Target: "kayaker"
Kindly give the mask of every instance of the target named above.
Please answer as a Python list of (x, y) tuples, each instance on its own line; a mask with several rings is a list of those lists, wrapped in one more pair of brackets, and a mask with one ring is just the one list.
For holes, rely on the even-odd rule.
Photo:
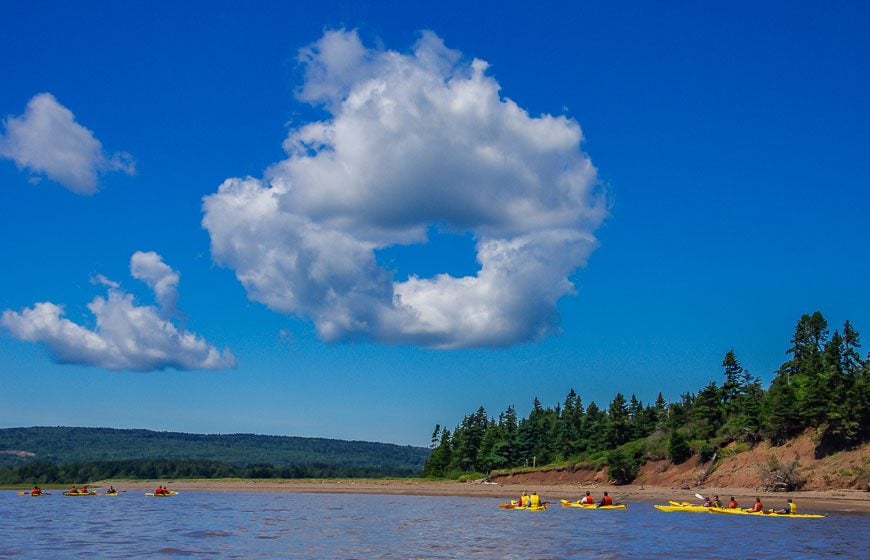
[(729, 502), (727, 507), (730, 509), (734, 509), (739, 507), (737, 502), (733, 496), (732, 495)]
[(527, 505), (526, 503), (528, 500), (528, 496), (526, 491), (524, 491), (520, 497), (517, 503), (517, 505), (521, 507)]
[(774, 513), (781, 514), (797, 514), (797, 507), (791, 498), (788, 498), (786, 506), (779, 510), (775, 510)]
[(111, 484), (110, 487), (107, 491), (106, 493), (109, 494), (116, 494), (117, 492)]
[(710, 497), (706, 497), (702, 505), (702, 507), (712, 507), (713, 503)]
[(31, 495), (36, 496), (40, 495), (43, 493), (41, 489), (37, 486), (34, 486), (33, 490), (31, 491)]
[(594, 504), (594, 500), (591, 495), (590, 491), (586, 491), (585, 496), (581, 498), (580, 503), (583, 504)]
[(608, 506), (613, 505), (612, 498), (609, 496), (607, 491), (606, 490), (603, 494), (603, 498), (601, 500), (598, 504), (599, 507), (604, 506)]
[(76, 494), (79, 492), (75, 485), (73, 485), (70, 490), (69, 493), (72, 494)]
[(763, 505), (759, 497), (756, 497), (756, 501), (750, 509), (751, 512), (763, 512)]
[(711, 504), (712, 507), (722, 508), (723, 504), (718, 495), (714, 495), (713, 500)]
[(541, 505), (539, 495), (535, 492), (534, 491), (530, 497), (530, 506), (533, 507), (538, 507)]

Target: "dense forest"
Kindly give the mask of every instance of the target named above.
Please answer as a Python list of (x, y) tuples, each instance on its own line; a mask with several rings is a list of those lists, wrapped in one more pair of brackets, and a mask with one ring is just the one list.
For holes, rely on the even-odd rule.
[(240, 466), (218, 461), (173, 459), (167, 460), (139, 459), (140, 460), (76, 462), (58, 464), (35, 462), (16, 467), (0, 467), (0, 485), (39, 484), (77, 484), (110, 479), (166, 480), (232, 478), (260, 479), (277, 478), (364, 478), (407, 477), (419, 475), (419, 469), (370, 467), (341, 467), (325, 464), (303, 464), (277, 467), (270, 464), (251, 464)]
[(221, 477), (274, 478), (411, 476), (418, 475), (429, 452), (426, 448), (369, 442), (246, 434), (210, 435), (99, 428), (51, 427), (0, 429), (0, 483), (8, 484), (33, 481), (67, 483), (111, 478), (217, 478)]
[(812, 428), (817, 458), (861, 444), (870, 438), (870, 357), (861, 359), (859, 333), (848, 321), (832, 334), (822, 313), (802, 315), (791, 338), (786, 361), (779, 367), (767, 391), (763, 389), (759, 379), (743, 367), (733, 349), (724, 354), (720, 383), (712, 380), (695, 394), (685, 392), (677, 402), (667, 402), (660, 392), (654, 402), (646, 405), (633, 394), (627, 399), (619, 392), (603, 410), (594, 401), (585, 406), (580, 396), (572, 388), (561, 405), (545, 409), (536, 397), (527, 418), (519, 418), (513, 405), (493, 419), (482, 407), (465, 417), (452, 431), (437, 424), (432, 437), (432, 452), (423, 469), (424, 476), (455, 478), (468, 473), (483, 473), (516, 467), (565, 463), (607, 465), (609, 475), (615, 483), (630, 483), (646, 460), (669, 459), (678, 464), (697, 453), (705, 462), (730, 443), (744, 450), (763, 441), (780, 444)]

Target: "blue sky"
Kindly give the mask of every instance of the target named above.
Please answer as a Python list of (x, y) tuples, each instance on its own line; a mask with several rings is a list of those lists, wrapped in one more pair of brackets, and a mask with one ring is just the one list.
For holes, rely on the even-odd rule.
[[(0, 38), (0, 217), (0, 313), (0, 426), (88, 425), (200, 432), (249, 432), (426, 444), (435, 422), (451, 425), (482, 404), (494, 415), (512, 403), (525, 415), (534, 396), (552, 406), (573, 386), (585, 401), (606, 404), (617, 390), (650, 401), (660, 391), (670, 400), (721, 377), (721, 358), (729, 348), (766, 383), (783, 360), (793, 326), (802, 313), (821, 310), (835, 329), (847, 318), (861, 331), (870, 328), (868, 194), (870, 10), (865, 3), (735, 3), (719, 6), (649, 2), (510, 5), (495, 2), (430, 4), (329, 2), (287, 4), (189, 3), (168, 8), (145, 3), (6, 2), (0, 10), (8, 24)], [(266, 216), (254, 202), (276, 202)], [(89, 303), (105, 309), (99, 326)], [(493, 274), (479, 274), (481, 257)]]

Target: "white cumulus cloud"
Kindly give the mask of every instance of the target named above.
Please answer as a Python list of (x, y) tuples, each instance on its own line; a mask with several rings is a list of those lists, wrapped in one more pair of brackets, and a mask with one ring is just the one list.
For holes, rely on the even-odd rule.
[(177, 287), (180, 280), (180, 275), (162, 261), (162, 257), (155, 252), (146, 252), (138, 251), (132, 255), (130, 263), (131, 276), (144, 282), (149, 286), (155, 294), (156, 299), (167, 316), (173, 312), (178, 298)]
[[(50, 302), (40, 302), (19, 312), (5, 310), (0, 318), (0, 324), (19, 340), (43, 343), (59, 363), (90, 365), (115, 370), (151, 371), (172, 368), (180, 370), (230, 368), (235, 366), (235, 357), (227, 350), (219, 351), (197, 335), (178, 328), (162, 316), (159, 309), (153, 306), (137, 306), (132, 295), (121, 290), (118, 284), (100, 275), (95, 281), (108, 289), (107, 297), (95, 297), (87, 306), (97, 321), (93, 330), (65, 319), (63, 307)], [(162, 262), (159, 254), (137, 252), (131, 260), (131, 273), (144, 281), (153, 289), (158, 300), (170, 293), (174, 304), (175, 287), (178, 282), (178, 274)]]
[(13, 160), (19, 168), (25, 168), (36, 174), (45, 176), (78, 194), (93, 194), (98, 190), (98, 176), (109, 171), (122, 171), (129, 174), (134, 173), (134, 164), (129, 154), (121, 152), (110, 155), (104, 153), (100, 142), (91, 131), (77, 123), (72, 112), (61, 104), (50, 93), (42, 93), (34, 96), (28, 103), (24, 113), (16, 117), (10, 116), (5, 121), (5, 134), (0, 134), (0, 156)]
[[(592, 161), (579, 149), (583, 134), (577, 122), (562, 116), (532, 115), (502, 94), (485, 61), (465, 59), (433, 33), (424, 31), (410, 54), (365, 47), (354, 30), (327, 31), (319, 41), (299, 51), (306, 77), (297, 98), (323, 107), (329, 118), (292, 129), (284, 144), (288, 157), (267, 169), (263, 178), (228, 178), (213, 195), (205, 197), (203, 224), (210, 235), (214, 260), (233, 269), (251, 298), (274, 310), (311, 318), (325, 341), (362, 337), (389, 343), (408, 343), (440, 348), (502, 346), (539, 338), (554, 330), (558, 320), (557, 300), (575, 290), (569, 277), (584, 263), (597, 244), (593, 233), (608, 213)], [(433, 224), (474, 237), (479, 268), (475, 275), (396, 279), (376, 262), (375, 251), (397, 244), (424, 243)]]

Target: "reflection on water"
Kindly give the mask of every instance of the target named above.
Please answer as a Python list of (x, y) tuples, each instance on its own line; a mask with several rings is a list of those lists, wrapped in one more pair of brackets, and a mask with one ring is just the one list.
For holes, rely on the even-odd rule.
[(778, 519), (656, 512), (649, 503), (633, 503), (627, 511), (589, 511), (556, 507), (544, 512), (498, 510), (499, 500), (487, 498), (306, 494), (185, 492), (168, 499), (145, 498), (141, 493), (127, 493), (115, 498), (65, 498), (58, 495), (36, 499), (0, 491), (0, 559), (131, 558), (190, 557), (194, 558), (393, 559), (485, 559), (650, 558), (661, 554), (671, 558), (868, 558), (870, 538), (866, 514), (835, 514), (825, 519)]

